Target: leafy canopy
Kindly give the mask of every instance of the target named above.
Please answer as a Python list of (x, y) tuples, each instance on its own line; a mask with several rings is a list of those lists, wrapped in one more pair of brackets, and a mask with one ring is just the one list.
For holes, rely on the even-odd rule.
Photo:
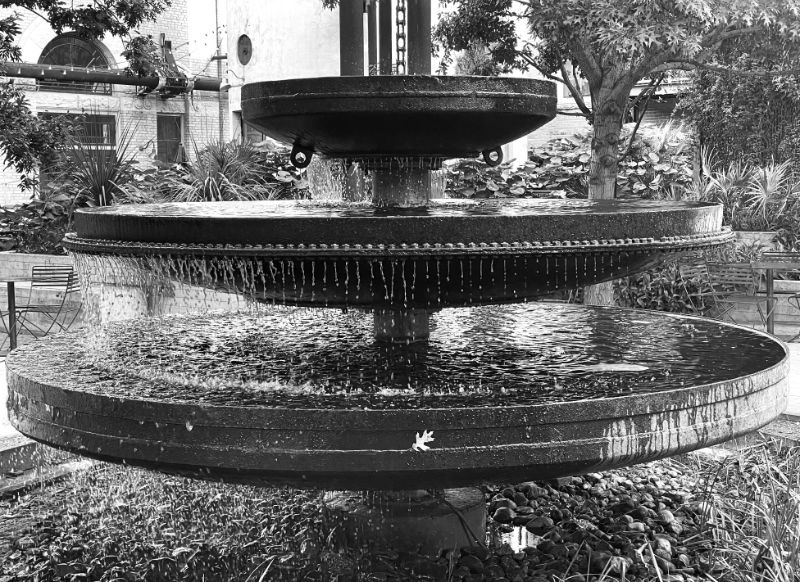
[[(448, 9), (434, 30), (434, 38), (443, 49), (446, 64), (452, 51), (466, 50), (477, 42), (486, 47), (501, 70), (536, 68), (547, 78), (564, 83), (577, 104), (581, 114), (594, 124), (594, 136), (589, 184), (590, 196), (604, 199), (614, 196), (618, 162), (629, 149), (620, 140), (621, 127), (631, 105), (644, 106), (668, 73), (679, 69), (724, 68), (726, 64), (718, 58), (723, 48), (744, 38), (770, 38), (777, 41), (766, 46), (767, 59), (773, 66), (765, 74), (776, 76), (785, 68), (791, 68), (800, 54), (800, 0), (441, 0)], [(637, 83), (650, 78), (650, 85), (631, 103), (630, 96)], [(584, 93), (583, 85), (588, 86), (589, 100)]]

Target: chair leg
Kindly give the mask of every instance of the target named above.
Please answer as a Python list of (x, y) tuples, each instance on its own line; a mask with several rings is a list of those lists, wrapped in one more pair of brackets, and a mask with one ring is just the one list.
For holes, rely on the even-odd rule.
[(4, 338), (0, 344), (0, 351), (3, 351), (8, 343), (10, 349), (10, 342), (11, 336), (8, 324), (6, 322), (6, 318), (7, 312), (3, 313), (0, 313), (0, 324), (2, 324)]

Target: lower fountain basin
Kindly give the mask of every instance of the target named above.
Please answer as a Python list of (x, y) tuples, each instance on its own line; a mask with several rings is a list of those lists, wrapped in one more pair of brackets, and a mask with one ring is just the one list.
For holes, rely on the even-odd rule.
[(80, 256), (113, 263), (121, 256), (134, 259), (130, 267), (201, 286), (234, 289), (257, 300), (282, 304), (436, 309), (440, 307), (523, 301), (541, 295), (621, 277), (649, 268), (667, 256), (719, 245), (731, 238), (730, 231), (721, 227), (721, 206), (706, 203), (579, 200), (531, 200), (493, 201), (443, 200), (421, 209), (383, 210), (368, 206), (326, 205), (268, 202), (129, 205), (79, 210), (75, 216), (76, 233), (65, 238), (65, 247)]
[[(371, 343), (370, 318), (362, 314), (329, 315), (312, 325), (316, 310), (283, 310), (248, 320), (168, 317), (162, 326), (142, 321), (112, 325), (105, 336), (85, 339), (75, 334), (54, 336), (13, 352), (7, 358), (10, 419), (18, 430), (36, 440), (88, 456), (202, 478), (251, 483), (346, 489), (411, 489), (462, 486), (485, 482), (516, 482), (594, 471), (656, 459), (725, 441), (763, 426), (784, 410), (787, 394), (788, 353), (784, 344), (763, 333), (702, 318), (611, 308), (537, 304), (444, 311), (432, 317), (429, 347), (407, 346), (400, 358), (386, 358), (385, 347)], [(368, 375), (371, 353), (379, 361), (405, 361), (405, 365)]]

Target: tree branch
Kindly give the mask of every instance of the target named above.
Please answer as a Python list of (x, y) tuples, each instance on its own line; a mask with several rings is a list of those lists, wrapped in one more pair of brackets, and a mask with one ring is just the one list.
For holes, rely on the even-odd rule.
[(762, 27), (758, 26), (756, 27), (749, 27), (738, 29), (727, 30), (720, 32), (714, 32), (709, 34), (700, 41), (700, 44), (708, 48), (715, 46), (724, 41), (733, 38), (750, 34), (754, 34), (766, 30)]
[(635, 125), (632, 131), (625, 149), (618, 159), (620, 161), (624, 160), (630, 153), (634, 140), (648, 107), (652, 97), (665, 78), (665, 73), (663, 73), (656, 79), (652, 79), (647, 87), (639, 94), (630, 107), (635, 109), (636, 105), (641, 101), (643, 95), (646, 95), (641, 114), (637, 118)]
[(556, 110), (557, 115), (572, 116), (579, 117), (583, 117), (588, 119), (592, 118), (591, 114), (587, 114), (581, 111), (581, 112), (565, 110)]
[(583, 72), (591, 84), (596, 85), (602, 81), (603, 73), (601, 68), (590, 52), (586, 50), (584, 46), (579, 42), (571, 39), (568, 44), (569, 44), (575, 57)]
[(562, 61), (559, 65), (563, 81), (581, 111), (587, 117), (591, 117), (592, 113), (590, 109), (586, 104), (580, 91), (579, 87), (570, 80), (568, 72)]

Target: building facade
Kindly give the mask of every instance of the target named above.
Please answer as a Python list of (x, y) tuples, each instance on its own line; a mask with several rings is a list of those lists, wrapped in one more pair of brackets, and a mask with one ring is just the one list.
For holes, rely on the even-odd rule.
[(244, 84), (293, 78), (336, 76), (340, 74), (339, 59), (339, 28), (337, 11), (324, 8), (322, 0), (261, 0), (256, 10), (251, 0), (228, 0), (226, 21), (227, 35), (227, 81), (232, 123), (232, 135), (236, 138), (257, 141), (261, 138), (260, 134), (243, 123), (241, 112), (241, 89)]
[[(144, 94), (134, 86), (93, 83), (69, 83), (20, 78), (6, 80), (24, 89), (31, 109), (37, 115), (65, 114), (79, 116), (94, 146), (113, 151), (127, 134), (129, 142), (128, 152), (134, 155), (141, 168), (154, 164), (156, 160), (173, 162), (214, 140), (229, 140), (231, 135), (226, 92), (198, 91), (165, 99), (155, 92)], [(58, 36), (43, 18), (22, 10), (21, 33), (18, 38), (23, 62), (96, 68), (123, 69), (126, 65), (122, 38), (109, 37), (96, 41), (87, 41), (67, 32)], [(170, 42), (178, 66), (189, 78), (198, 74), (215, 76), (217, 68), (211, 61), (212, 55), (192, 55), (186, 50), (190, 45), (188, 20), (189, 0), (173, 0), (171, 6), (153, 22), (143, 23), (138, 29), (139, 34), (152, 36), (157, 42), (162, 38)], [(4, 168), (0, 175), (0, 206), (10, 206), (25, 202), (32, 192), (19, 189), (20, 177), (11, 168)]]

